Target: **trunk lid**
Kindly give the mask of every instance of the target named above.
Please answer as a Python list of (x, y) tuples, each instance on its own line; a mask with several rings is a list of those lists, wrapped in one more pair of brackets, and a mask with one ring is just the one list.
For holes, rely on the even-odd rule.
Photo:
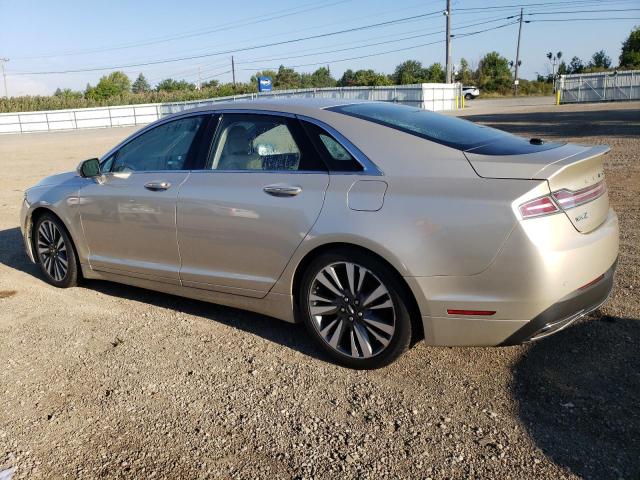
[(515, 155), (495, 155), (478, 152), (487, 148), (473, 149), (465, 152), (466, 157), (478, 175), (484, 178), (546, 180), (555, 202), (561, 207), (576, 229), (583, 233), (588, 233), (603, 223), (609, 212), (609, 201), (604, 182), (603, 155), (610, 151), (607, 145), (595, 146), (587, 146), (564, 144), (537, 152)]

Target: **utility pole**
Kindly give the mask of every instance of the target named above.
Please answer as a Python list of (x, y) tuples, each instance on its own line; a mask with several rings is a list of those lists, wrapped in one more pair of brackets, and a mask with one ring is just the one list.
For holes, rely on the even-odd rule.
[(446, 17), (446, 83), (452, 83), (452, 75), (451, 52), (451, 0), (447, 0), (445, 13)]
[(2, 72), (4, 84), (5, 98), (9, 99), (8, 98), (8, 93), (5, 68), (5, 63), (9, 61), (9, 59), (7, 58), (0, 58), (0, 64), (2, 68)]
[(198, 82), (197, 89), (200, 91), (202, 88), (201, 72), (201, 68), (199, 65), (198, 70)]
[(517, 97), (518, 91), (518, 86), (519, 82), (518, 78), (519, 60), (520, 44), (521, 38), (521, 34), (523, 19), (523, 9), (521, 9), (519, 20), (519, 26), (517, 46), (516, 59), (515, 63), (514, 86), (514, 92)]
[(231, 57), (232, 73), (232, 79), (234, 87), (235, 87), (236, 83), (235, 70), (234, 56)]

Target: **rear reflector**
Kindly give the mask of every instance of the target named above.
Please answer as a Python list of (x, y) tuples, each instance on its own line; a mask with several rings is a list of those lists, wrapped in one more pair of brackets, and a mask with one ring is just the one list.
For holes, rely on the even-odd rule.
[(495, 311), (477, 310), (463, 310), (451, 309), (447, 309), (447, 313), (450, 315), (468, 315), (485, 316), (489, 316), (493, 315), (497, 312)]
[(529, 218), (554, 213), (559, 211), (559, 209), (550, 196), (545, 196), (527, 202), (518, 207), (523, 218)]
[(606, 193), (606, 185), (604, 180), (585, 188), (575, 191), (564, 189), (554, 192), (553, 196), (561, 208), (566, 209), (572, 208), (584, 204), (597, 198)]

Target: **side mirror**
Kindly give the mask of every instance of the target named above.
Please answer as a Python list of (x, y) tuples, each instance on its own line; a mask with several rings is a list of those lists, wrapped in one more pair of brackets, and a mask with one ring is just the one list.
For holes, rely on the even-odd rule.
[(77, 168), (77, 172), (81, 177), (86, 178), (93, 178), (97, 177), (101, 175), (99, 159), (93, 158), (81, 162)]

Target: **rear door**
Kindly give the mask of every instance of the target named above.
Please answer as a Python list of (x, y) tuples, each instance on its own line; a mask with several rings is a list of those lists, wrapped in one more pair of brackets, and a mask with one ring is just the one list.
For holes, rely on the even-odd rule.
[(103, 168), (108, 169), (101, 181), (93, 181), (80, 190), (80, 208), (82, 225), (89, 251), (89, 262), (93, 269), (179, 284), (179, 258), (177, 245), (175, 213), (178, 190), (189, 174), (190, 163), (197, 154), (200, 138), (205, 132), (209, 115), (200, 115), (173, 120), (150, 129), (119, 148), (117, 152), (103, 163)]
[(178, 198), (177, 216), (178, 238), (181, 260), (180, 276), (184, 285), (188, 286), (263, 298), (277, 280), (296, 249), (315, 222), (323, 205), (324, 195), (329, 183), (329, 175), (297, 119), (291, 117), (259, 113), (222, 113), (205, 170), (193, 171), (181, 187)]

